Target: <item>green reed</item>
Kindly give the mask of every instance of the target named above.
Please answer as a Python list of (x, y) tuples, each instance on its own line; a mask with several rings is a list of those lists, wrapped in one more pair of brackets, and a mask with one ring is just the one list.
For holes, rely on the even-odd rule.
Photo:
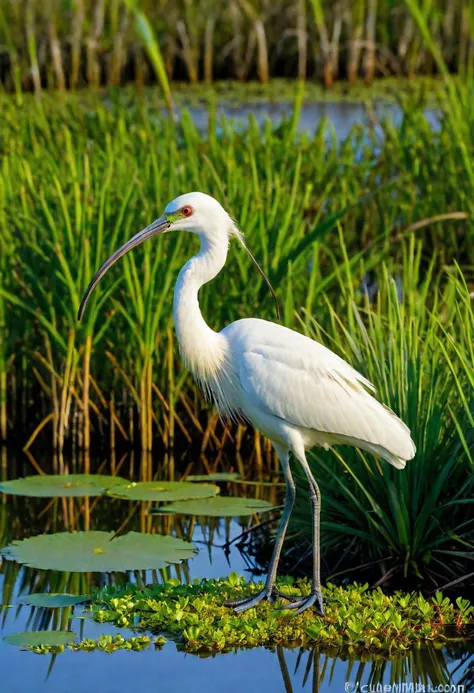
[(227, 4), (211, 0), (79, 0), (67, 4), (61, 0), (9, 0), (0, 8), (0, 42), (3, 47), (4, 61), (0, 77), (1, 83), (21, 96), (21, 89), (34, 89), (38, 96), (43, 88), (75, 89), (82, 86), (117, 85), (133, 79), (140, 90), (146, 82), (158, 81), (170, 103), (169, 79), (212, 82), (216, 78), (231, 78), (243, 81), (256, 78), (264, 84), (273, 76), (315, 78), (329, 87), (341, 77), (353, 84), (360, 78), (370, 83), (376, 76), (430, 74), (439, 71), (439, 64), (425, 41), (426, 35), (417, 18), (421, 17), (450, 70), (465, 75), (474, 75), (474, 48), (473, 44), (474, 12), (472, 5), (461, 0), (448, 0), (375, 2), (371, 0), (341, 0), (337, 3), (320, 0), (231, 0)]
[[(345, 308), (338, 312), (328, 301), (316, 318), (308, 314), (301, 317), (305, 331), (342, 355), (362, 371), (375, 384), (380, 399), (398, 413), (410, 428), (417, 447), (416, 457), (401, 472), (348, 446), (336, 449), (331, 454), (311, 453), (311, 463), (324, 499), (322, 527), (323, 551), (330, 565), (346, 570), (370, 566), (370, 572), (386, 580), (396, 573), (398, 579), (430, 576), (433, 584), (445, 584), (471, 572), (472, 551), (474, 468), (474, 300), (456, 263), (435, 274), (436, 255), (423, 267), (423, 240), (412, 235), (403, 245), (403, 263), (393, 277), (384, 264), (379, 275), (379, 292), (372, 303), (354, 287), (348, 258), (340, 269), (340, 290), (344, 297)], [(294, 532), (304, 538), (312, 531), (305, 502), (300, 501), (295, 514)], [(303, 482), (303, 473), (295, 466), (295, 474)]]
[[(196, 248), (195, 238), (180, 233), (143, 246), (123, 259), (94, 293), (83, 323), (76, 323), (76, 313), (82, 293), (101, 262), (129, 237), (159, 215), (167, 202), (182, 192), (198, 189), (218, 197), (246, 233), (249, 245), (276, 286), (282, 306), (284, 324), (298, 328), (302, 309), (317, 319), (329, 301), (336, 311), (346, 311), (346, 293), (340, 285), (358, 286), (367, 272), (375, 272), (381, 280), (383, 262), (392, 274), (405, 264), (402, 239), (420, 238), (420, 279), (429, 267), (434, 274), (456, 260), (461, 264), (466, 281), (471, 283), (474, 255), (471, 184), (465, 173), (462, 144), (452, 137), (452, 121), (443, 116), (439, 133), (432, 130), (420, 107), (404, 103), (404, 123), (396, 129), (388, 120), (381, 124), (382, 135), (358, 125), (341, 145), (327, 139), (325, 122), (312, 137), (295, 135), (295, 118), (275, 128), (268, 120), (261, 130), (253, 117), (241, 132), (225, 119), (218, 122), (211, 108), (208, 133), (201, 134), (186, 111), (178, 123), (156, 113), (152, 93), (149, 100), (127, 103), (112, 96), (109, 105), (67, 97), (62, 105), (46, 100), (39, 107), (27, 98), (20, 112), (12, 100), (2, 100), (0, 184), (0, 315), (4, 338), (0, 349), (2, 433), (6, 439), (21, 428), (25, 439), (39, 435), (61, 449), (66, 443), (85, 448), (94, 440), (124, 441), (149, 450), (157, 436), (171, 449), (179, 436), (191, 441), (195, 430), (206, 445), (221, 449), (230, 436), (210, 407), (205, 407), (191, 379), (180, 363), (172, 329), (171, 311), (172, 289), (179, 268)], [(219, 328), (236, 318), (254, 315), (274, 319), (274, 310), (265, 285), (236, 246), (231, 248), (227, 269), (201, 292), (201, 306), (212, 327)], [(460, 102), (466, 124), (473, 123), (467, 93)], [(271, 452), (256, 439), (254, 453), (260, 461)], [(464, 357), (468, 362), (472, 355), (463, 347)]]

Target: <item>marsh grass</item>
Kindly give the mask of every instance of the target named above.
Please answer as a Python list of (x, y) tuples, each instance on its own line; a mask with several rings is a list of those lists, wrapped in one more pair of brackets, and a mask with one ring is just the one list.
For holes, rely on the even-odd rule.
[(361, 79), (370, 84), (376, 76), (428, 74), (439, 72), (439, 64), (426, 42), (426, 33), (417, 20), (421, 17), (437, 50), (451, 71), (468, 76), (474, 74), (474, 47), (473, 43), (474, 11), (468, 3), (457, 0), (375, 2), (368, 0), (343, 0), (333, 3), (323, 0), (275, 0), (231, 0), (225, 4), (212, 0), (202, 0), (192, 3), (182, 0), (80, 0), (69, 7), (59, 0), (23, 0), (3, 3), (0, 12), (0, 41), (4, 48), (0, 81), (21, 100), (22, 89), (34, 89), (38, 97), (44, 88), (73, 89), (87, 85), (95, 88), (101, 84), (112, 86), (133, 80), (139, 90), (149, 81), (157, 81), (170, 101), (169, 80), (179, 78), (194, 83), (230, 77), (239, 81), (256, 79), (265, 84), (272, 75), (302, 79), (314, 77), (328, 87), (343, 76), (352, 84)]
[[(167, 202), (185, 190), (201, 189), (217, 197), (245, 230), (251, 248), (278, 289), (285, 325), (301, 329), (302, 310), (330, 329), (337, 314), (343, 315), (367, 272), (384, 282), (383, 271), (412, 283), (404, 290), (434, 311), (431, 323), (413, 307), (412, 320), (420, 339), (443, 320), (442, 305), (424, 282), (432, 275), (441, 292), (453, 285), (443, 267), (461, 263), (457, 281), (472, 284), (473, 236), (471, 181), (465, 173), (464, 140), (453, 139), (450, 117), (442, 116), (440, 132), (432, 131), (420, 107), (404, 103), (404, 121), (398, 129), (386, 120), (377, 131), (356, 127), (342, 144), (326, 140), (330, 125), (324, 122), (313, 137), (295, 135), (298, 113), (277, 128), (267, 120), (261, 130), (252, 116), (243, 132), (210, 114), (208, 133), (201, 134), (185, 111), (178, 123), (157, 115), (146, 101), (125, 109), (118, 103), (83, 105), (73, 97), (61, 105), (45, 102), (40, 108), (27, 101), (21, 113), (9, 99), (2, 102), (4, 118), (1, 140), (0, 196), (1, 258), (0, 314), (4, 338), (0, 346), (2, 436), (7, 439), (21, 427), (28, 447), (37, 438), (51, 441), (55, 448), (88, 448), (92, 440), (150, 448), (157, 438), (170, 450), (182, 439), (190, 444), (198, 432), (203, 454), (212, 447), (218, 458), (231, 439), (239, 451), (244, 431), (222, 427), (212, 409), (205, 407), (187, 372), (179, 364), (171, 319), (172, 288), (179, 267), (196, 248), (193, 239), (180, 234), (138, 248), (112, 271), (94, 294), (83, 323), (75, 321), (80, 297), (96, 269), (122, 242), (159, 215)], [(254, 315), (274, 319), (272, 303), (265, 285), (236, 247), (231, 249), (227, 270), (201, 292), (201, 306), (212, 327), (219, 328), (239, 317)], [(261, 466), (265, 460), (273, 466), (270, 448), (256, 435), (250, 456)], [(458, 359), (466, 370), (473, 357), (467, 340), (460, 341)], [(466, 95), (460, 102), (466, 124), (472, 120)], [(349, 328), (356, 322), (352, 308), (347, 316)], [(377, 319), (382, 320), (386, 306), (379, 304)], [(469, 289), (461, 303), (467, 312)]]
[[(357, 305), (351, 280), (353, 259), (343, 252), (341, 291), (345, 296), (347, 310), (345, 320), (328, 304), (329, 329), (307, 315), (305, 323), (307, 331), (329, 341), (352, 359), (375, 385), (383, 401), (394, 409), (408, 425), (418, 451), (401, 475), (378, 461), (376, 467), (370, 465), (364, 454), (353, 449), (335, 453), (329, 461), (314, 452), (312, 458), (313, 469), (319, 475), (327, 503), (324, 520), (324, 550), (330, 555), (341, 554), (337, 564), (343, 573), (354, 568), (380, 571), (380, 584), (396, 576), (414, 580), (428, 577), (434, 586), (450, 586), (468, 583), (473, 578), (474, 534), (472, 511), (474, 475), (474, 360), (473, 355), (474, 295), (455, 256), (441, 271), (436, 271), (436, 253), (423, 270), (421, 261), (423, 246), (412, 234), (404, 247), (399, 286), (385, 264), (379, 273), (374, 304), (367, 297)], [(446, 83), (445, 124), (451, 141), (461, 155), (463, 173), (472, 192), (474, 179), (471, 157), (473, 128), (464, 120), (465, 92), (458, 89), (428, 25), (426, 16), (414, 0), (407, 0), (407, 4)], [(308, 513), (300, 513), (295, 521), (303, 534), (309, 530)]]
[[(422, 244), (412, 237), (404, 249), (404, 261), (399, 287), (386, 268), (382, 269), (376, 297), (371, 304), (367, 295), (357, 298), (348, 275), (348, 261), (340, 268), (341, 290), (345, 295), (346, 312), (338, 314), (329, 302), (317, 319), (307, 314), (302, 321), (306, 331), (346, 358), (363, 372), (376, 386), (378, 397), (400, 415), (410, 428), (417, 447), (416, 456), (402, 472), (353, 448), (342, 447), (329, 454), (315, 451), (311, 455), (311, 465), (320, 485), (324, 501), (322, 526), (323, 548), (331, 572), (364, 567), (377, 572), (383, 582), (395, 574), (398, 580), (428, 578), (434, 586), (471, 578), (474, 554), (472, 508), (474, 485), (474, 363), (472, 347), (474, 320), (473, 302), (458, 266), (447, 267), (444, 273), (434, 275), (435, 255), (425, 270), (421, 271)], [(295, 532), (310, 536), (309, 511), (302, 501), (296, 511)], [(296, 467), (295, 471), (302, 483), (302, 473)]]

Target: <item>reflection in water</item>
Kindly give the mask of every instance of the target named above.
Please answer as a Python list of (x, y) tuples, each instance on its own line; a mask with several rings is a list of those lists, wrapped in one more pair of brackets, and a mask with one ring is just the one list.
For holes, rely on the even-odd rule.
[[(165, 691), (169, 693), (190, 693), (202, 689), (207, 693), (258, 693), (339, 692), (357, 690), (352, 684), (370, 685), (402, 683), (463, 684), (466, 692), (474, 689), (474, 655), (465, 642), (438, 650), (432, 647), (414, 650), (406, 656), (389, 660), (369, 658), (365, 661), (338, 657), (336, 652), (277, 648), (273, 650), (261, 648), (205, 658), (184, 654), (170, 641), (160, 653), (151, 648), (139, 653), (117, 651), (113, 655), (67, 651), (58, 655), (37, 656), (0, 642), (0, 666), (2, 673), (2, 690), (19, 693), (29, 689), (54, 693), (81, 693), (85, 690), (99, 690), (103, 693), (119, 693), (132, 690)], [(55, 499), (22, 498), (2, 495), (0, 506), (0, 541), (2, 546), (14, 539), (41, 533), (76, 529), (131, 530), (169, 533), (192, 540), (200, 549), (198, 556), (180, 565), (172, 565), (164, 571), (141, 571), (100, 575), (35, 570), (6, 560), (0, 566), (0, 587), (2, 596), (1, 635), (26, 630), (71, 629), (82, 638), (97, 638), (104, 633), (117, 634), (117, 629), (105, 623), (98, 624), (82, 616), (82, 608), (43, 609), (21, 605), (21, 596), (33, 592), (54, 592), (89, 593), (93, 585), (160, 582), (173, 576), (186, 583), (195, 578), (224, 576), (233, 571), (256, 576), (263, 570), (246, 550), (250, 525), (263, 519), (236, 520), (213, 518), (203, 519), (175, 516), (148, 516), (149, 504), (102, 497)], [(152, 470), (156, 465), (127, 457), (121, 460), (97, 464), (91, 460), (91, 471), (139, 477), (144, 469)], [(33, 474), (32, 463), (27, 457), (9, 461), (2, 455), (3, 478)], [(240, 487), (244, 495), (252, 494), (278, 504), (282, 488), (265, 485), (258, 487)], [(52, 471), (44, 461), (34, 460), (42, 472)], [(56, 464), (73, 472), (74, 466), (57, 460)], [(121, 635), (128, 637), (131, 631), (124, 630)], [(176, 479), (181, 474), (177, 464)]]
[(294, 653), (279, 646), (276, 651), (281, 672), (285, 693), (294, 693), (302, 689), (311, 693), (327, 690), (353, 691), (360, 690), (375, 691), (384, 691), (396, 690), (395, 685), (412, 683), (419, 686), (417, 690), (448, 690), (447, 686), (464, 687), (466, 692), (472, 690), (474, 663), (474, 650), (457, 652), (451, 648), (439, 649), (432, 647), (426, 647), (413, 651), (404, 657), (398, 657), (388, 661), (384, 659), (373, 659), (366, 661), (359, 661), (349, 658), (344, 661), (328, 654), (323, 654), (317, 650), (299, 650), (292, 673), (286, 660)]

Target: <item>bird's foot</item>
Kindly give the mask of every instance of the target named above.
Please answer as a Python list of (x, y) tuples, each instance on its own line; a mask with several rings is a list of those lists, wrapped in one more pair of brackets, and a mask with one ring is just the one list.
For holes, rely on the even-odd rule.
[(280, 599), (284, 599), (291, 602), (297, 600), (301, 599), (301, 595), (297, 594), (288, 594), (283, 592), (276, 588), (274, 588), (273, 591), (275, 598)]
[(323, 600), (321, 592), (313, 589), (309, 595), (303, 595), (295, 599), (289, 604), (284, 606), (283, 609), (288, 609), (295, 610), (295, 614), (299, 614), (312, 606), (317, 605), (319, 615), (324, 616)]
[(274, 587), (270, 588), (265, 586), (262, 590), (255, 594), (240, 598), (224, 602), (225, 606), (232, 607), (238, 613), (240, 613), (254, 607), (262, 601), (266, 601), (273, 602), (282, 598), (289, 600), (300, 598), (293, 595), (286, 595), (282, 593)]

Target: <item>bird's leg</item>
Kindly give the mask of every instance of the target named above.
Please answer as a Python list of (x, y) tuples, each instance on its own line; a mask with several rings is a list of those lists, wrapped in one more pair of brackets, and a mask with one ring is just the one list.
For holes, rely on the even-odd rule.
[(288, 599), (292, 599), (295, 597), (281, 594), (275, 587), (275, 583), (278, 564), (289, 520), (294, 503), (296, 494), (295, 485), (290, 468), (289, 461), (289, 451), (286, 447), (273, 443), (281, 464), (285, 478), (286, 488), (284, 507), (277, 533), (273, 552), (264, 588), (257, 594), (242, 598), (225, 602), (226, 605), (234, 607), (235, 611), (241, 612), (253, 607), (261, 601), (265, 600), (272, 601), (281, 597)]
[(313, 605), (317, 605), (321, 614), (324, 614), (321, 586), (320, 569), (320, 520), (321, 498), (320, 490), (308, 464), (303, 450), (302, 452), (295, 450), (295, 454), (302, 466), (308, 480), (310, 489), (310, 501), (312, 506), (313, 520), (313, 567), (312, 586), (310, 595), (306, 596), (302, 596), (283, 608), (288, 609), (295, 609), (297, 614), (302, 612)]

